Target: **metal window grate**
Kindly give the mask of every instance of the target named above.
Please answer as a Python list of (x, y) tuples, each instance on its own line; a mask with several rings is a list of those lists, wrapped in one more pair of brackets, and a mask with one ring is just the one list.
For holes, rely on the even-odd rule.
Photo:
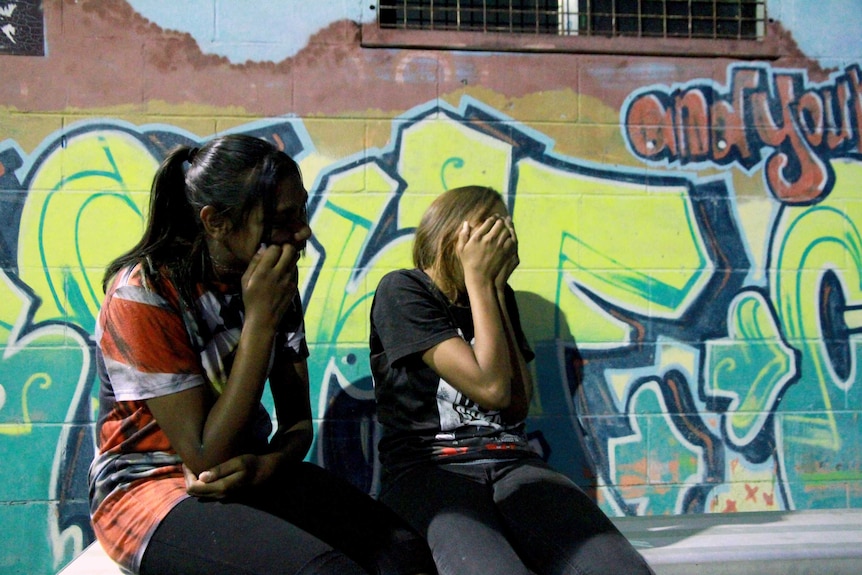
[(763, 39), (766, 26), (766, 0), (379, 0), (378, 5), (378, 24), (382, 28), (459, 31), (601, 36), (725, 39)]

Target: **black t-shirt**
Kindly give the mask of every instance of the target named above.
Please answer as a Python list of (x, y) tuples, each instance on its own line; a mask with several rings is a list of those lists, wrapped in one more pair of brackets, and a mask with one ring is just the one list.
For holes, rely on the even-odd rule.
[[(383, 470), (394, 472), (415, 464), (434, 461), (463, 462), (485, 459), (535, 456), (525, 439), (523, 422), (503, 423), (500, 412), (483, 409), (436, 374), (420, 357), (426, 350), (452, 337), (461, 337), (470, 344), (475, 336), (470, 307), (451, 304), (424, 272), (414, 269), (390, 272), (378, 284), (371, 310), (370, 351), (371, 372), (374, 378), (378, 420), (384, 430), (378, 447)], [(506, 302), (518, 345), (527, 361), (535, 357), (523, 334), (513, 291), (507, 285)]]

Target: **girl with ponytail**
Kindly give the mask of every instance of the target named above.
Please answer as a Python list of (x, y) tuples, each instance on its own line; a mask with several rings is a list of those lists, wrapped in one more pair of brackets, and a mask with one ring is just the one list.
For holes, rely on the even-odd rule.
[[(182, 146), (168, 153), (155, 175), (146, 227), (139, 243), (108, 266), (104, 278), (105, 297), (96, 327), (97, 369), (101, 384), (97, 427), (98, 451), (90, 468), (90, 507), (93, 526), (99, 542), (126, 573), (148, 574), (414, 574), (434, 572), (433, 561), (425, 543), (380, 503), (316, 465), (304, 461), (312, 439), (306, 345), (296, 263), (312, 233), (306, 215), (307, 194), (296, 162), (266, 141), (241, 134), (216, 138), (200, 148)], [(268, 380), (279, 426), (275, 430), (260, 400)]]

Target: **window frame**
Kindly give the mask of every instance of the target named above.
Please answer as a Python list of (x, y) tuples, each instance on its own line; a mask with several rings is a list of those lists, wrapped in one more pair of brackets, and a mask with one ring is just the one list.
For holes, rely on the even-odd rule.
[(720, 57), (748, 60), (758, 59), (775, 60), (782, 56), (778, 38), (772, 28), (772, 21), (767, 17), (765, 24), (764, 37), (760, 39), (745, 39), (681, 38), (673, 37), (593, 36), (471, 31), (382, 28), (378, 25), (377, 0), (366, 0), (363, 4), (363, 13), (360, 26), (360, 45), (364, 48), (395, 48), (469, 51), (592, 54), (596, 55), (667, 56), (691, 58)]

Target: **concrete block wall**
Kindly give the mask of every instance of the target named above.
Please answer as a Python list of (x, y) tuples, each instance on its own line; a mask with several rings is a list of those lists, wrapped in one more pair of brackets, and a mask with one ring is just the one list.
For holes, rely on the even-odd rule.
[(470, 51), (362, 47), (363, 26), (372, 25), (368, 1), (250, 2), (235, 0), (166, 3), (149, 0), (43, 0), (6, 3), (44, 25), (0, 10), (0, 454), (0, 524), (11, 526), (0, 544), (0, 574), (53, 574), (92, 540), (86, 506), (86, 471), (93, 452), (92, 420), (97, 409), (91, 336), (100, 300), (104, 265), (134, 242), (142, 231), (152, 173), (169, 147), (239, 130), (276, 141), (299, 160), (310, 194), (310, 218), (317, 237), (302, 265), (317, 438), (309, 456), (373, 493), (375, 486), (373, 406), (367, 358), (368, 307), (378, 279), (391, 268), (410, 266), (409, 233), (426, 205), (444, 189), (469, 183), (489, 184), (505, 193), (519, 230), (522, 264), (513, 279), (527, 333), (536, 350), (537, 394), (530, 417), (531, 438), (548, 460), (593, 493), (610, 516), (856, 508), (862, 503), (862, 450), (857, 362), (862, 294), (862, 137), (862, 46), (853, 27), (862, 10), (855, 1), (770, 0), (768, 32), (777, 50), (769, 59), (664, 55)]

